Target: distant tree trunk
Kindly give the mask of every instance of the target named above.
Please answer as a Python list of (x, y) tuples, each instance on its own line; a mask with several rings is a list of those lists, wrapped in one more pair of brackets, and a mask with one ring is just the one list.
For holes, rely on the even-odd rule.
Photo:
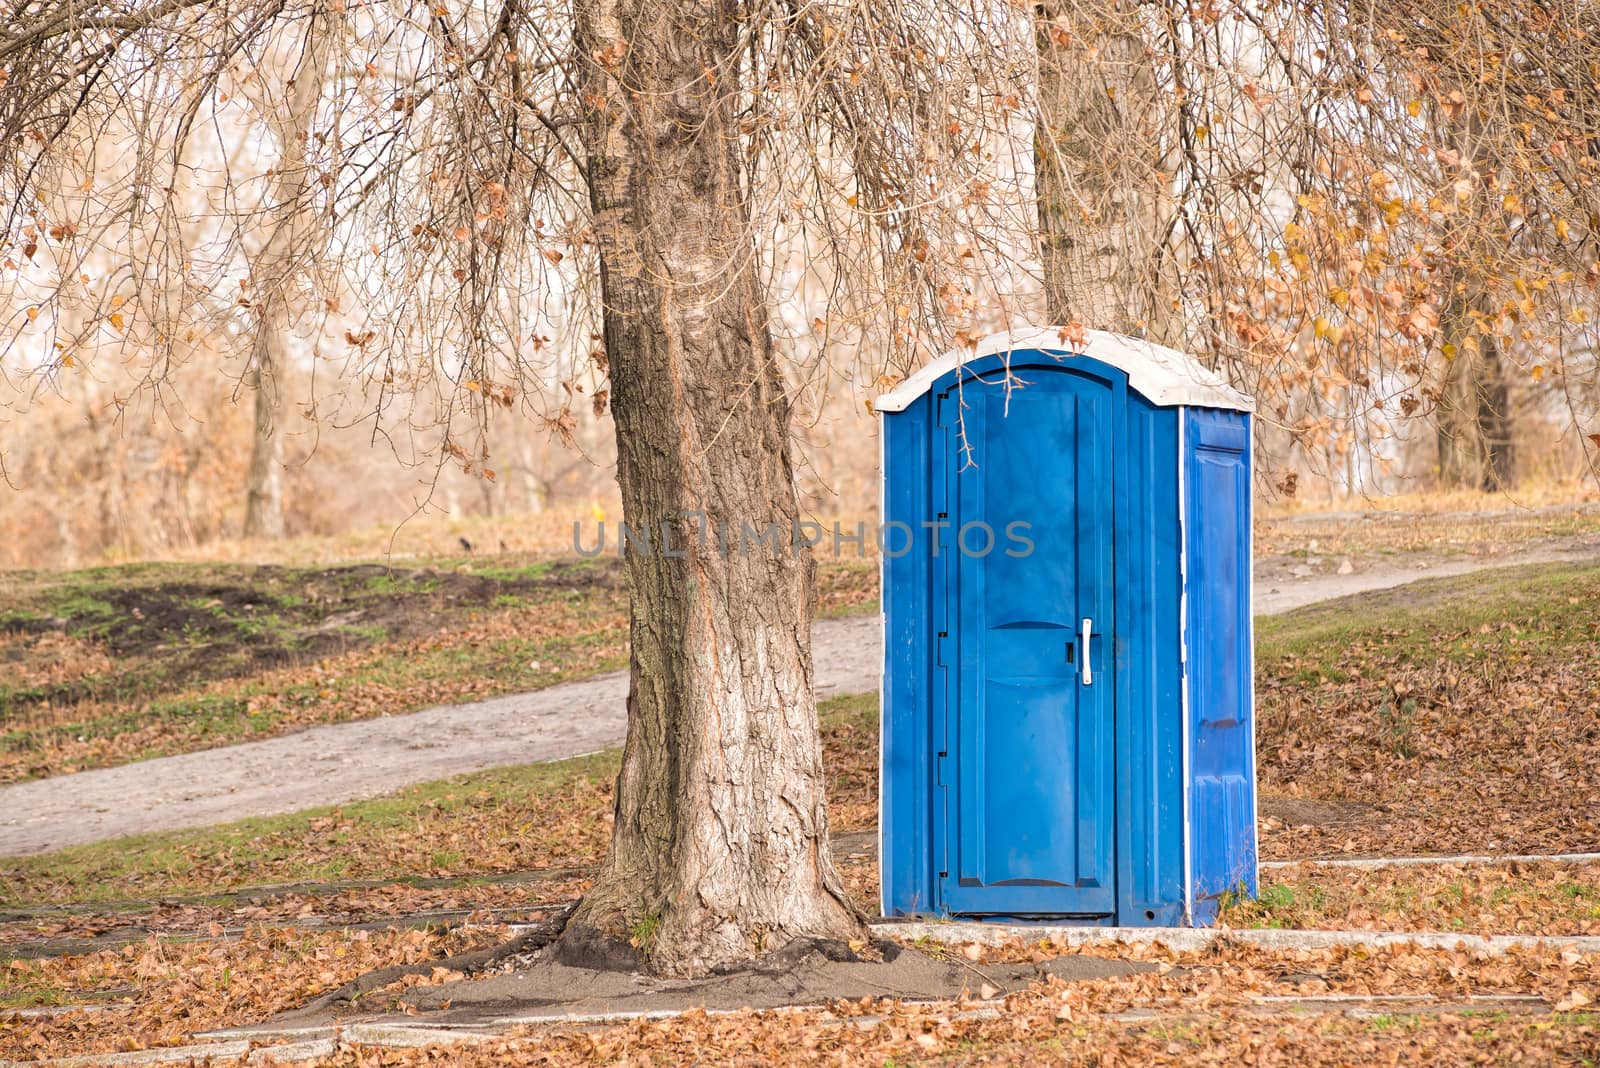
[(522, 485), (526, 512), (531, 515), (540, 515), (546, 510), (549, 494), (549, 486), (539, 475), (539, 459), (531, 441), (524, 439), (519, 447), (519, 473)]
[[(851, 938), (862, 932), (830, 857), (810, 642), (815, 567), (809, 552), (790, 550), (791, 527), (799, 517), (790, 453), (789, 407), (757, 274), (741, 181), (739, 138), (740, 7), (731, 0), (580, 0), (576, 22), (581, 90), (591, 109), (583, 134), (602, 283), (624, 522), (651, 535), (651, 548), (626, 555), (631, 597), (631, 670), (627, 732), (609, 856), (568, 929), (569, 940), (595, 930), (636, 941), (659, 971), (694, 975), (803, 937)], [(743, 525), (781, 530), (781, 543), (719, 553), (715, 531), (726, 527), (737, 541)], [(711, 533), (701, 544), (693, 513), (703, 513)]]
[(279, 159), (272, 172), (271, 231), (252, 268), (258, 318), (250, 368), (246, 381), (254, 400), (252, 451), (247, 476), (247, 503), (243, 534), (248, 538), (280, 538), (285, 532), (282, 480), (283, 452), (280, 394), (281, 377), (291, 363), (296, 309), (297, 257), (304, 254), (304, 215), (311, 185), (306, 150), (327, 75), (328, 61), (337, 27), (335, 14), (320, 5), (306, 24), (303, 49), (283, 100), (263, 99), (263, 113), (278, 143)]
[[(1077, 4), (1050, 2), (1038, 8), (1036, 35), (1039, 64), (1039, 112), (1035, 137), (1036, 193), (1047, 316), (1055, 322), (1081, 321), (1084, 325), (1169, 342), (1182, 323), (1173, 306), (1177, 293), (1174, 265), (1163, 253), (1162, 228), (1172, 203), (1171, 176), (1162, 164), (1161, 102), (1157, 100), (1155, 74), (1135, 2), (1117, 0), (1093, 8), (1100, 20), (1089, 26)], [(1086, 48), (1091, 41), (1098, 47), (1094, 56)]]
[(93, 480), (99, 487), (97, 506), (99, 552), (103, 555), (122, 552), (131, 542), (126, 525), (126, 496), (125, 481), (129, 468), (126, 459), (126, 439), (101, 417), (94, 400), (90, 399), (85, 415), (93, 445)]
[(247, 380), (253, 395), (253, 428), (252, 447), (247, 476), (247, 501), (243, 533), (246, 538), (274, 539), (282, 537), (285, 530), (282, 485), (283, 450), (277, 408), (275, 371), (279, 364), (263, 354), (258, 356)]
[[(1434, 418), (1440, 484), (1445, 487), (1496, 491), (1513, 485), (1515, 462), (1508, 383), (1499, 345), (1495, 299), (1487, 278), (1504, 253), (1504, 236), (1494, 219), (1485, 180), (1474, 180), (1471, 196), (1453, 218), (1458, 221), (1449, 246), (1454, 249), (1454, 266), (1445, 275), (1447, 289), (1440, 314), (1441, 344), (1446, 363), (1440, 380)], [(1454, 148), (1476, 173), (1481, 153), (1482, 123), (1465, 111), (1456, 117), (1441, 117)]]
[(1480, 332), (1474, 322), (1474, 312), (1486, 322), (1491, 321), (1492, 305), (1477, 278), (1467, 277), (1447, 299), (1440, 321), (1447, 357), (1434, 416), (1440, 484), (1446, 487), (1497, 491), (1514, 485), (1515, 459), (1508, 385), (1497, 337), (1493, 331)]

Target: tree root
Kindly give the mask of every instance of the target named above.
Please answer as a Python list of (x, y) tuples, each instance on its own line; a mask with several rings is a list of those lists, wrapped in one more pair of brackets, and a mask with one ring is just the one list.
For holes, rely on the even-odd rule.
[(470, 975), (479, 973), (514, 955), (537, 952), (552, 943), (564, 930), (578, 903), (573, 901), (533, 928), (499, 944), (445, 958), (384, 968), (366, 973), (317, 998), (292, 1015), (311, 1015), (328, 1009), (352, 1004), (361, 996), (413, 975), (431, 975), (437, 967)]

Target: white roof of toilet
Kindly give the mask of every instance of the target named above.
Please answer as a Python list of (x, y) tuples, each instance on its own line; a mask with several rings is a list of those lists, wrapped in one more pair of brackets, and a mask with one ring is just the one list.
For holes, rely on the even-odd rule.
[(1087, 356), (1126, 372), (1131, 387), (1156, 406), (1189, 406), (1254, 411), (1253, 398), (1229, 385), (1225, 379), (1188, 354), (1143, 340), (1103, 331), (1087, 331), (1087, 344), (1075, 349), (1066, 339), (1066, 327), (1039, 327), (996, 333), (981, 340), (975, 348), (957, 349), (930, 362), (873, 403), (875, 412), (900, 412), (925, 393), (947, 373), (968, 362), (999, 353), (1023, 350), (1038, 350), (1062, 356), (1065, 365), (1075, 356)]

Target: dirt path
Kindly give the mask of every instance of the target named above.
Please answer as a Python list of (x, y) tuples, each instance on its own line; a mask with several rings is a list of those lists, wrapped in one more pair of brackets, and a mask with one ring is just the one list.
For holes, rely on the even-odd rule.
[[(32, 854), (125, 835), (202, 826), (382, 795), (409, 784), (492, 767), (560, 759), (619, 745), (624, 736), (627, 675), (619, 672), (528, 693), (468, 704), (438, 707), (411, 714), (316, 727), (277, 738), (0, 787), (0, 856)], [(813, 636), (819, 696), (874, 690), (880, 670), (877, 616), (819, 621)]]
[[(624, 737), (626, 674), (616, 673), (529, 693), (403, 715), (317, 727), (273, 739), (0, 787), (0, 856), (33, 854), (132, 834), (202, 826), (382, 795), (406, 785), (497, 766), (554, 760), (618, 745)], [(1349, 574), (1295, 574), (1304, 568), (1273, 558), (1258, 562), (1257, 611), (1268, 615), (1329, 598), (1396, 586), (1416, 579), (1515, 564), (1600, 557), (1600, 538), (1587, 536), (1559, 545), (1483, 558), (1439, 558), (1418, 554), (1372, 567), (1357, 561)], [(876, 690), (882, 661), (876, 615), (818, 622), (813, 640), (819, 694), (823, 697)]]
[(1365, 565), (1352, 562), (1352, 572), (1296, 574), (1274, 559), (1264, 567), (1258, 566), (1254, 601), (1257, 615), (1273, 615), (1306, 605), (1359, 593), (1391, 588), (1422, 579), (1460, 575), (1489, 569), (1526, 564), (1582, 561), (1600, 559), (1600, 537), (1591, 536), (1524, 551), (1508, 551), (1499, 556), (1435, 557), (1420, 553), (1409, 559)]

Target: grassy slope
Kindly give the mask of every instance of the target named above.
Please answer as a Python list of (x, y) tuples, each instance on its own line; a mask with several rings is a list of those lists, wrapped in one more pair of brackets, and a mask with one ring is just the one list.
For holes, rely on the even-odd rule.
[[(34, 858), (0, 860), (0, 906), (71, 901), (96, 902), (216, 893), (244, 885), (462, 875), (595, 864), (609, 839), (612, 785), (619, 764), (616, 749), (567, 760), (497, 769), (414, 786), (387, 797), (284, 815), (250, 819), (214, 828), (137, 836), (74, 848)], [(848, 829), (872, 824), (876, 799), (876, 695), (835, 698), (821, 705), (834, 828)]]
[(1303, 561), (1321, 557), (1329, 562), (1330, 570), (1344, 556), (1390, 559), (1399, 564), (1409, 554), (1450, 558), (1489, 556), (1600, 536), (1600, 508), (1593, 503), (1538, 508), (1502, 499), (1471, 498), (1454, 500), (1447, 498), (1389, 498), (1362, 504), (1384, 504), (1384, 508), (1304, 514), (1269, 508), (1258, 511), (1255, 548), (1258, 555), (1281, 555)]
[[(1352, 827), (1266, 827), (1262, 839), (1269, 856), (1337, 852), (1351, 842), (1366, 852), (1598, 848), (1593, 824), (1600, 807), (1600, 657), (1593, 604), (1600, 604), (1600, 566), (1553, 565), (1433, 581), (1261, 621), (1259, 655), (1262, 783), (1265, 796), (1337, 800), (1367, 813)], [(604, 848), (614, 753), (554, 764), (505, 769), (414, 787), (392, 797), (214, 829), (107, 843), (0, 865), (4, 901), (105, 900), (217, 891), (251, 883), (482, 873), (593, 862)], [(1537, 902), (1469, 885), (1408, 883), (1368, 909), (1378, 918), (1406, 911), (1458, 918), (1469, 903), (1511, 930), (1517, 906), (1588, 923), (1597, 904), (1593, 870), (1538, 877)], [(837, 699), (824, 707), (835, 828), (860, 828), (875, 822), (876, 711), (871, 697)], [(1285, 874), (1273, 881), (1288, 887), (1240, 922), (1304, 922), (1312, 913), (1364, 923), (1357, 890), (1343, 895), (1324, 874)], [(1312, 902), (1310, 884), (1324, 885), (1321, 902)]]
[[(551, 562), (512, 556), (436, 561), (433, 567), (397, 569), (371, 564), (319, 568), (201, 564), (140, 564), (62, 573), (10, 572), (0, 582), (0, 783), (223, 745), (304, 727), (536, 689), (622, 666), (626, 651), (627, 608), (621, 568), (615, 558)], [(871, 607), (876, 573), (862, 562), (829, 562), (820, 568), (819, 609), (828, 615)]]
[(1600, 564), (1523, 566), (1425, 582), (1314, 606), (1260, 622), (1258, 629), (1258, 756), (1262, 795), (1335, 801), (1365, 812), (1362, 827), (1353, 834), (1339, 827), (1270, 827), (1268, 856), (1291, 857), (1346, 852), (1534, 852), (1600, 850), (1600, 592)]

